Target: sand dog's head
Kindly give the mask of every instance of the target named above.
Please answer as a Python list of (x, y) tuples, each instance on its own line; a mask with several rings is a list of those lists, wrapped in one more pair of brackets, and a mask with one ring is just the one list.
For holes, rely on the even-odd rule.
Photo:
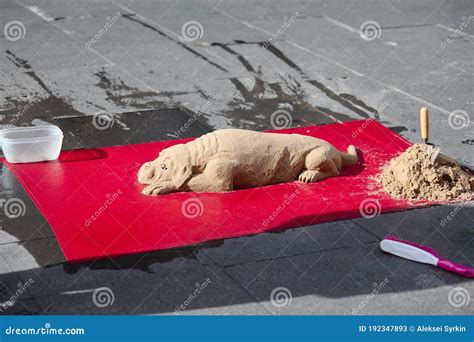
[(163, 150), (155, 160), (143, 164), (138, 173), (138, 181), (142, 184), (160, 184), (160, 183), (172, 181), (177, 188), (179, 188), (192, 176), (192, 168), (189, 159), (189, 155), (185, 146), (181, 144), (180, 145), (176, 145)]

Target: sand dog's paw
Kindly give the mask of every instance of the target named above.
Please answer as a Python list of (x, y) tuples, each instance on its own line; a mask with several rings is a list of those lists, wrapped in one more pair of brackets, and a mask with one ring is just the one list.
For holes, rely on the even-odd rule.
[(166, 194), (170, 192), (170, 189), (167, 187), (160, 185), (155, 185), (157, 184), (148, 186), (142, 190), (142, 194), (150, 196), (153, 196)]
[(307, 183), (314, 182), (319, 178), (317, 177), (320, 172), (316, 170), (307, 170), (305, 171), (304, 171), (299, 175), (298, 180), (301, 182)]

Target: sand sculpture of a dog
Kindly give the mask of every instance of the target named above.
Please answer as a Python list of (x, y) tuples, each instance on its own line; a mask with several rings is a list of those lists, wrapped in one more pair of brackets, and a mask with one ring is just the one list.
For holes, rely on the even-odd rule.
[(155, 160), (143, 164), (138, 173), (139, 183), (149, 185), (141, 191), (146, 195), (158, 195), (183, 191), (206, 192), (221, 192), (298, 180), (302, 182), (314, 182), (339, 174), (342, 166), (354, 164), (358, 161), (355, 147), (350, 145), (347, 153), (341, 152), (324, 140), (298, 134), (267, 133), (236, 129), (225, 129), (212, 132), (185, 144), (180, 144), (164, 149)]

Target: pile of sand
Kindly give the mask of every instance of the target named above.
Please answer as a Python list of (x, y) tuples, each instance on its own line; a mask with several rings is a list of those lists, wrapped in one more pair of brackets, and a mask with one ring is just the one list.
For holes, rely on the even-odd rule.
[(380, 178), (382, 184), (385, 191), (397, 198), (405, 198), (409, 199), (442, 201), (454, 199), (465, 200), (469, 200), (473, 198), (472, 191), (474, 187), (474, 177), (463, 171), (459, 165), (451, 160), (447, 159), (440, 155), (433, 161), (432, 158), (433, 149), (428, 145), (422, 144), (415, 144), (407, 149), (404, 153), (393, 159), (385, 167)]

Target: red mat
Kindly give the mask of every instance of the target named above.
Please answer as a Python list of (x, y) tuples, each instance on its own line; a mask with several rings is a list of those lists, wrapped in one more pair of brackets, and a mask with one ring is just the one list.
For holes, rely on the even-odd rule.
[(303, 226), (322, 222), (374, 215), (384, 212), (398, 211), (416, 205), (429, 205), (429, 202), (410, 203), (406, 201), (392, 199), (382, 191), (374, 178), (379, 172), (381, 166), (408, 147), (410, 143), (375, 121), (354, 121), (346, 123), (281, 130), (274, 133), (299, 133), (325, 139), (344, 152), (349, 144), (354, 144), (359, 150), (359, 163), (345, 168), (340, 176), (327, 179), (318, 183), (304, 184), (295, 182), (224, 193), (178, 193), (155, 197), (147, 197), (140, 193), (142, 186), (136, 181), (136, 173), (142, 163), (155, 158), (159, 151), (171, 145), (188, 141), (192, 139), (62, 152), (58, 161), (27, 164), (11, 164), (4, 162), (15, 175), (52, 227), (67, 260), (72, 261), (82, 261), (107, 256), (114, 256), (197, 244), (205, 241), (240, 236), (278, 229)]

